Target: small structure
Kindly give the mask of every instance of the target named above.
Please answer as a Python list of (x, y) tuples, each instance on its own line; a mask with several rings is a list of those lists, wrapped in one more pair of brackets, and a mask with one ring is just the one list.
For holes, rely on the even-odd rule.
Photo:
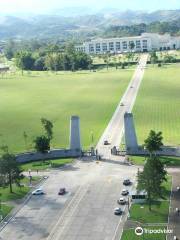
[(70, 149), (73, 150), (79, 150), (83, 149), (81, 147), (80, 132), (80, 124), (79, 117), (77, 116), (73, 116), (71, 117), (70, 126)]
[(131, 201), (134, 203), (144, 203), (146, 201), (147, 195), (146, 191), (142, 190), (144, 191), (136, 191), (132, 192), (131, 197)]
[(126, 150), (127, 152), (136, 151), (138, 149), (138, 145), (137, 138), (135, 130), (133, 118), (133, 114), (131, 113), (127, 113), (127, 111), (124, 115), (124, 126), (125, 138), (125, 142)]

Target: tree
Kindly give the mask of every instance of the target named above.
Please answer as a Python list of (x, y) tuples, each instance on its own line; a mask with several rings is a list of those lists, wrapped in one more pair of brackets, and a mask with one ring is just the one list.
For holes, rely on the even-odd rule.
[(155, 51), (153, 51), (150, 56), (150, 60), (153, 65), (156, 63), (157, 63), (158, 59), (158, 57)]
[(147, 159), (144, 168), (142, 172), (138, 172), (138, 190), (145, 190), (147, 193), (147, 199), (149, 207), (150, 212), (151, 210), (152, 203), (156, 198), (161, 197), (162, 197), (162, 192), (163, 188), (162, 185), (163, 181), (167, 181), (166, 176), (167, 172), (165, 171), (163, 163), (155, 156), (152, 157)]
[(144, 145), (145, 147), (148, 151), (150, 153), (150, 157), (154, 154), (155, 154), (156, 151), (161, 150), (162, 145), (163, 147), (162, 139), (163, 141), (162, 132), (157, 132), (157, 133), (153, 130), (151, 130), (148, 137), (147, 138), (144, 142), (146, 143)]
[(14, 192), (13, 191), (12, 186), (13, 182), (18, 182), (22, 177), (21, 170), (19, 164), (16, 160), (16, 158), (14, 154), (9, 154), (11, 153), (7, 152), (3, 154), (0, 160), (0, 174), (4, 176), (4, 178), (7, 178), (7, 182), (9, 185), (10, 189), (10, 193)]
[(41, 118), (41, 122), (43, 126), (47, 136), (51, 141), (53, 137), (53, 132), (52, 128), (53, 130), (53, 126), (52, 122), (44, 118)]
[(49, 149), (50, 151), (50, 143), (53, 137), (53, 126), (52, 122), (44, 118), (41, 118), (41, 122), (43, 127), (45, 131), (45, 133), (46, 135), (37, 136), (34, 140), (35, 146), (34, 146), (37, 151), (42, 153), (46, 153)]
[(34, 63), (34, 69), (38, 71), (42, 71), (45, 70), (45, 58), (44, 57), (40, 57), (36, 59)]
[(103, 57), (104, 59), (105, 64), (106, 62), (106, 66), (107, 70), (109, 69), (110, 55), (109, 54), (105, 54)]
[(22, 70), (22, 74), (23, 74), (23, 70), (33, 70), (34, 64), (35, 59), (32, 56), (31, 52), (23, 51), (16, 53), (15, 60), (16, 66)]
[(47, 136), (41, 135), (43, 136), (37, 136), (34, 141), (35, 145), (35, 148), (37, 152), (46, 153), (49, 149), (50, 151), (50, 140)]

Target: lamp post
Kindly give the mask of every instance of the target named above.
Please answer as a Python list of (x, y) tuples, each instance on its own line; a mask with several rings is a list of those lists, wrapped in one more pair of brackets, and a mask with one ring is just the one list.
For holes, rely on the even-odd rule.
[(93, 147), (94, 143), (94, 134), (92, 130), (91, 132), (91, 144)]

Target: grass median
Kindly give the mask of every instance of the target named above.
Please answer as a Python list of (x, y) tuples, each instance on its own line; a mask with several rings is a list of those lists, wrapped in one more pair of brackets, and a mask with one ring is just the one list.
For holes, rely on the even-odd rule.
[(30, 171), (28, 170), (35, 171), (39, 170), (41, 171), (46, 170), (52, 168), (57, 168), (61, 167), (66, 164), (74, 162), (73, 161), (73, 159), (68, 159), (69, 158), (65, 159), (59, 159), (40, 161), (31, 162), (27, 163), (21, 165), (22, 170), (25, 171)]
[[(175, 157), (165, 156), (161, 156), (159, 157), (162, 162), (167, 166), (180, 166), (180, 157)], [(139, 165), (144, 165), (147, 157), (143, 156), (129, 156), (129, 160), (133, 162), (134, 164)]]

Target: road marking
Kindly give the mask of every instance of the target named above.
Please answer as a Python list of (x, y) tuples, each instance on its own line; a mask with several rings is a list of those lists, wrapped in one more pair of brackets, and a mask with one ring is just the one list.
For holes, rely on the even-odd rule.
[[(48, 237), (47, 240), (54, 239), (55, 239), (59, 240), (61, 235), (62, 235), (63, 231), (70, 221), (79, 204), (87, 192), (89, 186), (80, 186), (78, 190), (75, 195), (71, 200), (70, 202), (66, 207), (64, 211)], [(69, 217), (65, 218), (67, 214), (67, 216)], [(72, 205), (74, 204), (75, 206)], [(80, 193), (80, 197), (79, 195)], [(63, 222), (64, 220), (64, 224)]]

